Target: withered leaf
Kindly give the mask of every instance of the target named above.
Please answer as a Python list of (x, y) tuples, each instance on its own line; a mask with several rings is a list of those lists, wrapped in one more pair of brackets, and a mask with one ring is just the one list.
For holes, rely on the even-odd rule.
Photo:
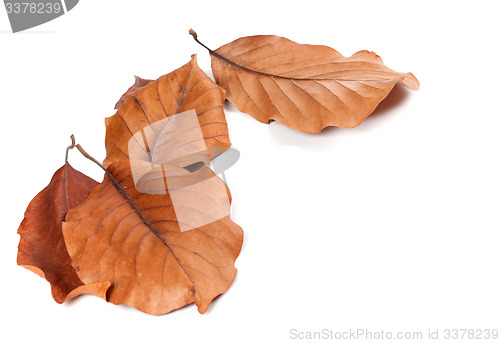
[(397, 83), (414, 90), (419, 89), (419, 83), (413, 74), (396, 72), (386, 67), (379, 56), (366, 50), (360, 51), (349, 57), (345, 57), (328, 46), (299, 44), (285, 38), (269, 35), (244, 37), (227, 44), (213, 51), (198, 41), (196, 33), (190, 30), (195, 40), (209, 50), (211, 57), (213, 74), (217, 83), (226, 90), (228, 100), (240, 110), (265, 123), (275, 120), (294, 129), (309, 133), (317, 133), (327, 126), (336, 126), (351, 128), (360, 124), (390, 92)]
[(113, 162), (129, 158), (128, 144), (133, 135), (150, 125), (176, 114), (192, 110), (196, 111), (206, 146), (211, 157), (215, 157), (227, 149), (231, 144), (229, 139), (227, 125), (223, 109), (223, 103), (225, 99), (225, 91), (211, 80), (199, 67), (196, 62), (196, 55), (193, 55), (191, 61), (182, 67), (149, 83), (126, 96), (124, 103), (119, 107), (116, 114), (106, 119), (106, 149), (107, 155), (103, 165), (108, 166)]
[(67, 249), (80, 278), (85, 283), (112, 282), (107, 301), (117, 304), (126, 304), (151, 314), (164, 314), (194, 302), (200, 313), (204, 313), (213, 299), (227, 290), (237, 273), (234, 264), (241, 248), (243, 236), (241, 228), (230, 220), (229, 213), (230, 197), (225, 184), (206, 166), (194, 173), (175, 165), (163, 164), (159, 166), (143, 161), (134, 161), (134, 167), (129, 160), (121, 160), (110, 165), (103, 182), (94, 189), (86, 201), (68, 212), (63, 228)]
[(124, 102), (127, 98), (135, 94), (139, 89), (148, 84), (154, 80), (143, 79), (137, 76), (133, 76), (135, 77), (135, 81), (133, 85), (123, 94), (119, 100), (115, 105), (114, 109), (118, 109)]
[(85, 285), (80, 279), (71, 264), (71, 260), (67, 252), (62, 233), (62, 224), (68, 209), (76, 206), (85, 200), (95, 186), (97, 182), (73, 168), (68, 162), (66, 165), (57, 170), (48, 186), (39, 193), (31, 202), (26, 210), (25, 217), (18, 230), (21, 237), (18, 250), (17, 263), (44, 278), (50, 283), (54, 300), (61, 303), (81, 294), (91, 294), (100, 296), (104, 298), (107, 290), (110, 286), (110, 282), (94, 283)]

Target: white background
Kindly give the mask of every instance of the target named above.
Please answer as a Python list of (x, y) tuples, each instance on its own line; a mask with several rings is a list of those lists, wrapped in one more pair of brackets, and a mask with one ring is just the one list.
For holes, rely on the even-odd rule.
[[(301, 3), (290, 1), (108, 1), (85, 0), (62, 18), (22, 33), (12, 35), (5, 10), (0, 6), (0, 27), (1, 203), (2, 223), (0, 250), (1, 341), (32, 342), (291, 342), (290, 329), (302, 331), (365, 329), (376, 331), (424, 331), (449, 328), (500, 329), (500, 198), (499, 21), (495, 1), (306, 1)], [(137, 76), (154, 79), (188, 62), (191, 54), (198, 53), (200, 68), (210, 72), (210, 57), (187, 33), (192, 26), (198, 33), (200, 40), (214, 49), (237, 38), (257, 34), (277, 34), (301, 43), (330, 45), (346, 56), (365, 49), (377, 52), (391, 69), (414, 73), (422, 85), (417, 93), (398, 87), (367, 120), (355, 129), (330, 128), (315, 136), (296, 132), (277, 123), (265, 126), (228, 104), (225, 108), (233, 147), (241, 152), (241, 160), (225, 174), (234, 197), (232, 217), (245, 231), (245, 244), (237, 261), (238, 277), (228, 292), (217, 299), (203, 316), (192, 305), (164, 316), (151, 316), (125, 306), (116, 306), (87, 295), (62, 306), (52, 300), (48, 282), (16, 265), (17, 230), (29, 201), (48, 183), (54, 171), (62, 165), (71, 133), (98, 160), (104, 159), (104, 118), (114, 114), (113, 105)], [(73, 151), (71, 161), (76, 168), (101, 181), (103, 172)]]

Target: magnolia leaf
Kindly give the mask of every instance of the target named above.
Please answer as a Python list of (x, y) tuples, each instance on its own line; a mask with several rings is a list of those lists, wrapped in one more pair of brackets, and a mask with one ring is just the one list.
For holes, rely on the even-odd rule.
[(335, 126), (350, 128), (357, 126), (367, 117), (398, 83), (413, 90), (419, 89), (419, 83), (413, 74), (396, 72), (386, 67), (379, 56), (366, 50), (360, 51), (349, 57), (345, 57), (328, 46), (299, 44), (285, 38), (270, 35), (252, 36), (238, 39), (213, 51), (198, 41), (196, 33), (190, 29), (190, 35), (210, 52), (214, 77), (217, 83), (226, 90), (228, 100), (239, 110), (249, 114), (265, 124), (275, 120), (296, 130), (309, 133), (317, 133), (327, 126)]
[(116, 304), (126, 304), (147, 313), (158, 315), (164, 314), (194, 302), (200, 313), (204, 313), (213, 299), (227, 290), (233, 281), (236, 274), (234, 262), (240, 252), (243, 236), (242, 229), (229, 218), (230, 195), (225, 185), (207, 166), (193, 173), (176, 165), (163, 164), (156, 166), (144, 161), (137, 161), (133, 172), (128, 159), (110, 164), (103, 182), (95, 188), (85, 202), (68, 212), (63, 228), (66, 245), (78, 275), (85, 284), (110, 281), (111, 285), (107, 300)]
[(142, 87), (126, 95), (123, 103), (112, 117), (106, 119), (106, 149), (107, 155), (103, 165), (109, 166), (112, 162), (129, 159), (128, 143), (131, 138), (142, 129), (177, 114), (195, 109), (209, 155), (211, 159), (226, 150), (231, 144), (229, 139), (227, 125), (223, 108), (223, 103), (225, 99), (225, 91), (211, 80), (198, 66), (196, 62), (196, 55), (193, 55), (191, 61), (182, 67), (149, 83)]
[(92, 294), (105, 298), (106, 292), (110, 285), (108, 281), (89, 284), (85, 285), (78, 276), (71, 264), (71, 259), (67, 252), (62, 233), (62, 224), (67, 211), (83, 202), (98, 183), (75, 169), (68, 162), (62, 167), (57, 170), (48, 186), (39, 193), (30, 203), (25, 213), (25, 217), (18, 230), (21, 237), (18, 249), (17, 263), (44, 278), (51, 284), (52, 295), (55, 301), (61, 303), (81, 294)]

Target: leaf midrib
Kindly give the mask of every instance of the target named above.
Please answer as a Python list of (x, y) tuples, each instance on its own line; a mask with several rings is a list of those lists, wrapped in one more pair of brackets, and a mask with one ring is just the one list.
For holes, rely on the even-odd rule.
[[(288, 80), (313, 81), (330, 81), (334, 80), (345, 81), (389, 81), (390, 79), (385, 80), (363, 79), (364, 80), (356, 79), (356, 80), (328, 78), (309, 78), (289, 77), (276, 74), (267, 73), (249, 68), (238, 64), (225, 57), (210, 49), (209, 48), (209, 53), (217, 58), (238, 69), (240, 69), (250, 73), (252, 73), (273, 78), (278, 78)], [(376, 70), (378, 71), (389, 74), (389, 73), (382, 70)], [(401, 78), (401, 76), (393, 78), (396, 79)], [(370, 68), (366, 70), (371, 70)]]
[(142, 215), (142, 211), (138, 208), (134, 201), (120, 184), (120, 183), (108, 169), (105, 169), (107, 175), (117, 190), (124, 196), (126, 200), (133, 209), (139, 218), (148, 229), (168, 248), (181, 268), (192, 283), (194, 288), (197, 289), (196, 284), (190, 275), (187, 271), (180, 259), (179, 259), (170, 245), (161, 235), (160, 233), (153, 228), (151, 223)]
[[(154, 158), (158, 148), (160, 140), (165, 131), (169, 126), (172, 122), (172, 120), (170, 120), (162, 129), (157, 135), (156, 139), (154, 144), (152, 153), (150, 155), (150, 162), (154, 164)], [(184, 85), (181, 89), (182, 91), (181, 96), (178, 102), (178, 105), (175, 111), (174, 115), (178, 114), (182, 104), (184, 96), (188, 92), (187, 90), (187, 86), (193, 73), (193, 71), (194, 65), (193, 65), (190, 70), (187, 78)], [(164, 107), (164, 111), (166, 112), (166, 110)], [(158, 83), (157, 86), (158, 88)], [(162, 106), (163, 108), (163, 103)]]

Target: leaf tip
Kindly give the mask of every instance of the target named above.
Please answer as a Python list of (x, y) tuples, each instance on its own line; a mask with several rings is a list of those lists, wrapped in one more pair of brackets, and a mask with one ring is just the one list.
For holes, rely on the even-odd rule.
[(199, 305), (197, 309), (199, 314), (203, 314), (202, 315), (206, 313), (208, 309), (208, 304), (204, 304), (206, 305)]
[(402, 79), (401, 80), (401, 84), (411, 90), (417, 90), (420, 88), (420, 84), (417, 78), (411, 73), (406, 73)]

